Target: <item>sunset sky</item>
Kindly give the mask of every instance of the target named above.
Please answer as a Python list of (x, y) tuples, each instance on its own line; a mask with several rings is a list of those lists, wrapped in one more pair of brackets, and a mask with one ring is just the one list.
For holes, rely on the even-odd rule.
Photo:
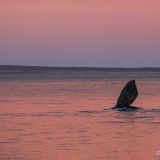
[(160, 67), (160, 0), (79, 0), (0, 0), (0, 64), (31, 65), (56, 66), (76, 66), (111, 67), (144, 67), (149, 66), (156, 67)]

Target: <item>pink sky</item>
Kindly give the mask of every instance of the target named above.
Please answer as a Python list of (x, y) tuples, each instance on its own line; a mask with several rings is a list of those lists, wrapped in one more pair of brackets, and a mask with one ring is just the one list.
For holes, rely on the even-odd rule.
[(130, 67), (153, 66), (160, 66), (159, 62), (160, 58), (160, 1), (156, 0), (137, 0), (133, 1), (123, 0), (116, 1), (116, 0), (109, 1), (103, 0), (40, 0), (0, 0), (0, 20), (1, 26), (0, 35), (0, 64), (13, 64), (36, 65), (67, 66), (86, 66), (109, 67)]

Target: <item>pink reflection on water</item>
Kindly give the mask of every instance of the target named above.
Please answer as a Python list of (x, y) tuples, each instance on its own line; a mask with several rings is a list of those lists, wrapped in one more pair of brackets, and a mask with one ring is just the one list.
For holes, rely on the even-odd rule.
[[(157, 150), (160, 150), (159, 144), (160, 140), (159, 136), (160, 132), (160, 111), (152, 112), (154, 111), (120, 112), (103, 109), (113, 107), (124, 83), (96, 81), (90, 82), (85, 81), (43, 82), (33, 82), (27, 81), (22, 83), (12, 82), (8, 83), (4, 82), (0, 85), (0, 103), (1, 101), (0, 109), (0, 155), (1, 159), (20, 159), (63, 160), (74, 160), (91, 159), (95, 160), (100, 159), (104, 160), (109, 159), (129, 159), (134, 160), (141, 159), (150, 160), (159, 158), (156, 154)], [(137, 81), (138, 88), (140, 94), (134, 105), (140, 107), (147, 109), (160, 109), (159, 96), (159, 81)]]

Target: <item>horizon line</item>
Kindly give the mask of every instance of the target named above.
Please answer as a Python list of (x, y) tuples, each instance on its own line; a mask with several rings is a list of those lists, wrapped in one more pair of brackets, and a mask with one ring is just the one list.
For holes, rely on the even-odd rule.
[(0, 67), (36, 67), (51, 68), (84, 68), (88, 69), (86, 68), (91, 69), (160, 69), (160, 67), (147, 66), (131, 67), (122, 67), (124, 66), (115, 67), (107, 66), (109, 67), (104, 67), (88, 66), (59, 66), (43, 65), (22, 65), (16, 64), (18, 65), (14, 64), (10, 64), (2, 65), (0, 63)]

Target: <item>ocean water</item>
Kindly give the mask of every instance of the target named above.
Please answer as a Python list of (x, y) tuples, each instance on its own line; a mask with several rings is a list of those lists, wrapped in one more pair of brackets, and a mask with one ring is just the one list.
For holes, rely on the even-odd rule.
[[(118, 160), (135, 160), (139, 159), (144, 160), (156, 160), (160, 159), (160, 69), (110, 69), (64, 68), (22, 67), (15, 67), (11, 66), (5, 67), (1, 66), (0, 69), (0, 160)], [(125, 83), (131, 79), (135, 79), (139, 91), (139, 95), (133, 105), (144, 109), (133, 112), (122, 112), (110, 110), (111, 107), (115, 105), (117, 99)]]

